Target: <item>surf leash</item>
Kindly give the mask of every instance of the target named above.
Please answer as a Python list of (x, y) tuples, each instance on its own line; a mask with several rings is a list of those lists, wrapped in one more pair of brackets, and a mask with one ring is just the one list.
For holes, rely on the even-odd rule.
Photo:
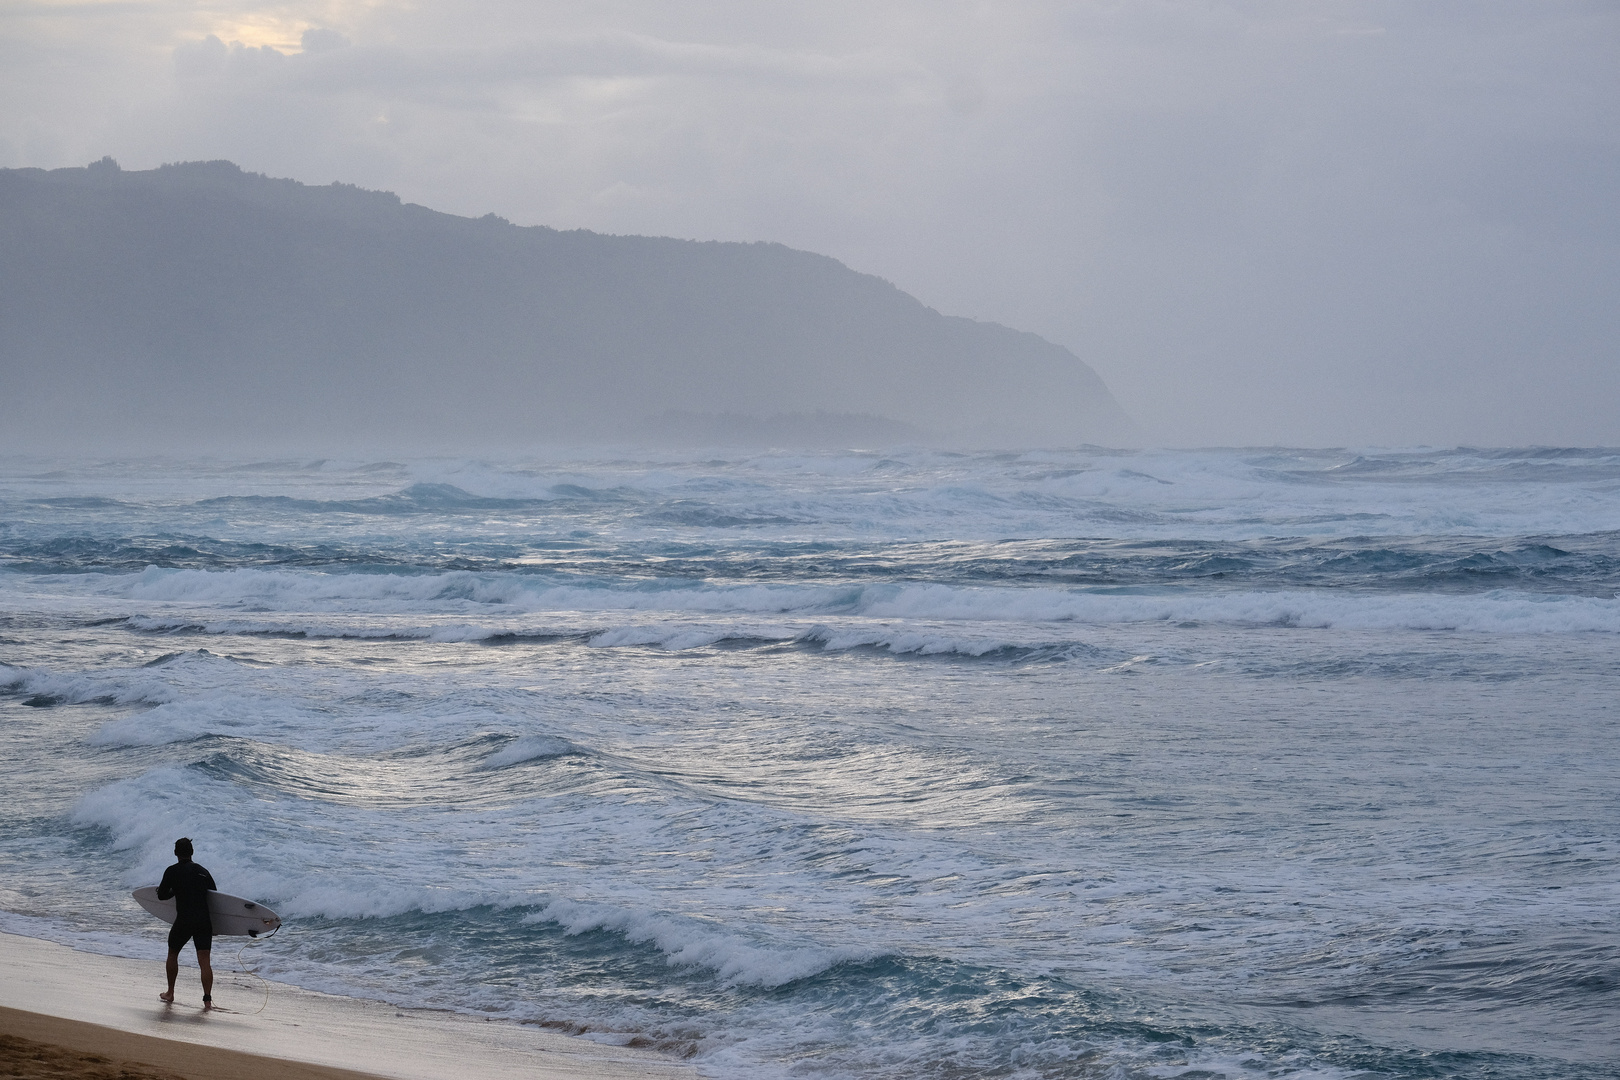
[(253, 937), (242, 945), (237, 954), (236, 962), (240, 973), (251, 975), (259, 980), (264, 985), (264, 999), (259, 1008), (254, 1013), (246, 1015), (257, 1015), (263, 1012), (267, 1006), (270, 993), (270, 983), (254, 970), (247, 967), (243, 959), (243, 954), (247, 947), (269, 939), (279, 932), (280, 924), (271, 933), (260, 937)]

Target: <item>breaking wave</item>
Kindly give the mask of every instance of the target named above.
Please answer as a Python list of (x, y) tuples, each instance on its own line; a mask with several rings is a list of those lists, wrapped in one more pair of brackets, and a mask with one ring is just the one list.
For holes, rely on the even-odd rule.
[[(522, 575), (457, 573), (422, 575), (361, 574), (299, 574), (288, 571), (223, 571), (150, 571), (111, 585), (108, 592), (132, 600), (208, 606), (221, 613), (205, 620), (149, 615), (136, 616), (131, 626), (150, 629), (189, 627), (212, 633), (299, 633), (311, 636), (434, 636), (435, 640), (474, 640), (500, 633), (545, 633), (550, 631), (464, 627), (405, 628), (243, 618), (223, 613), (230, 610), (390, 614), (553, 613), (647, 612), (752, 616), (853, 616), (875, 619), (973, 622), (1109, 624), (1160, 621), (1364, 629), (1457, 630), (1490, 633), (1620, 632), (1620, 598), (1501, 589), (1472, 593), (1278, 589), (1084, 589), (963, 586), (927, 583), (867, 585), (715, 585), (667, 582), (650, 585), (553, 585)], [(615, 629), (594, 644), (645, 644), (633, 629)]]

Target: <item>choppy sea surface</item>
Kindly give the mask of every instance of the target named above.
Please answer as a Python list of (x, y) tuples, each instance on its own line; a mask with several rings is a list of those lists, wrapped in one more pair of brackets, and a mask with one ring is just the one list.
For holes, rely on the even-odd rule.
[(1395, 452), (1289, 451), (595, 455), (506, 460), (0, 462), (0, 928), (121, 955), (161, 955), (161, 929), (127, 895), (157, 879), (183, 834), (225, 890), (270, 902), (288, 925), (246, 956), (265, 975), (319, 989), (522, 1021), (686, 1056), (714, 1078), (1197, 1077), (1617, 1077), (1620, 1063), (1620, 450), (1460, 450)]

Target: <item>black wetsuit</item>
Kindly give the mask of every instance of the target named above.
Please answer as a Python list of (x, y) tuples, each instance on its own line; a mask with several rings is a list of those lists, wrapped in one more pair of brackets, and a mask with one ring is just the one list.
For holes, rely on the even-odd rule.
[(171, 952), (177, 952), (190, 940), (194, 940), (198, 952), (211, 951), (212, 928), (207, 899), (208, 892), (217, 888), (213, 879), (206, 869), (188, 859), (171, 865), (165, 872), (157, 890), (159, 900), (175, 898), (177, 917), (169, 935), (168, 942)]

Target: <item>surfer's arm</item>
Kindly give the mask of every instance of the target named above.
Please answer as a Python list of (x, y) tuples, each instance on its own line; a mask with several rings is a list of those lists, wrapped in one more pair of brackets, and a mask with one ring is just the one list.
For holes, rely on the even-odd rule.
[(172, 881), (172, 867), (166, 870), (160, 883), (157, 888), (157, 898), (160, 900), (166, 900), (170, 899), (175, 895), (175, 891)]
[(206, 881), (206, 886), (209, 891), (218, 891), (217, 886), (210, 873), (205, 870), (202, 875)]

